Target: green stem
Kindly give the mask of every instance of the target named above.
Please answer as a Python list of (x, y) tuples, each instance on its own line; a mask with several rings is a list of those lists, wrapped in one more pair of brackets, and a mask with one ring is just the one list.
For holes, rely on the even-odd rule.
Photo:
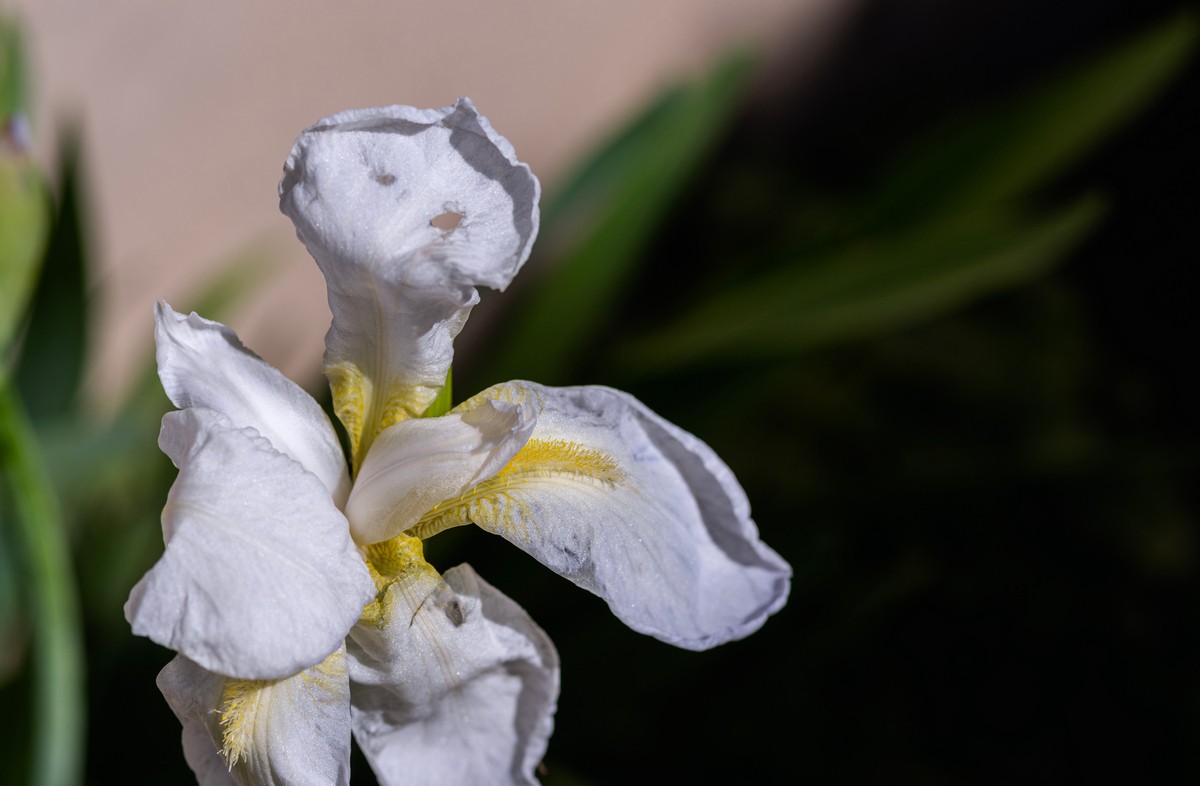
[(16, 527), (27, 558), (28, 595), (34, 624), (32, 648), (34, 681), (33, 772), (31, 783), (40, 786), (63, 786), (79, 782), (84, 728), (83, 661), (79, 611), (67, 541), (57, 501), (42, 460), (32, 427), (18, 397), (5, 378), (0, 374), (0, 462), (14, 502)]

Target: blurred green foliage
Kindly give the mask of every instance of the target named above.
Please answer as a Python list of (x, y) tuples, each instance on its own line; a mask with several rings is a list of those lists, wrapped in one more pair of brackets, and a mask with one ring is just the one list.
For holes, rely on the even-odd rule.
[(32, 723), (20, 722), (20, 730), (31, 734), (31, 756), (21, 756), (22, 733), (9, 737), (18, 743), (4, 758), (10, 776), (27, 772), (31, 783), (48, 786), (77, 782), (82, 768), (84, 715), (82, 631), (66, 533), (58, 499), (43, 458), (33, 424), (9, 370), (9, 350), (23, 316), (22, 343), (36, 343), (29, 325), (28, 301), (36, 281), (40, 290), (48, 278), (43, 248), (54, 244), (45, 238), (56, 236), (60, 215), (50, 221), (48, 199), (39, 173), (28, 158), (25, 73), (19, 28), (0, 17), (0, 117), (5, 133), (0, 142), (0, 360), (0, 458), (5, 496), (0, 497), (0, 568), (6, 573), (0, 583), (0, 643), (6, 654), (0, 662), (0, 685), (17, 675), (23, 660), (29, 665), (32, 708), (17, 717), (32, 716)]
[(34, 285), (48, 224), (47, 203), (43, 184), (36, 168), (20, 153), (22, 126), (25, 121), (26, 79), (20, 33), (17, 27), (0, 18), (0, 119), (4, 121), (3, 136), (0, 140), (0, 222), (0, 350), (5, 358), (29, 293)]
[[(1128, 232), (1130, 203), (1118, 202), (1083, 169), (1167, 90), (1193, 57), (1196, 18), (1170, 15), (1068, 52), (1053, 65), (933, 114), (854, 108), (849, 118), (812, 108), (807, 123), (788, 123), (787, 92), (774, 94), (742, 75), (735, 94), (696, 83), (668, 94), (592, 160), (645, 160), (691, 130), (683, 113), (669, 126), (678, 94), (713, 95), (736, 118), (690, 157), (650, 235), (627, 240), (618, 221), (593, 236), (587, 193), (637, 194), (642, 172), (585, 165), (549, 199), (547, 227), (475, 364), (464, 360), (455, 371), (462, 391), (510, 377), (621, 386), (713, 445), (746, 485), (761, 531), (797, 570), (790, 605), (747, 641), (692, 657), (641, 640), (513, 558), (458, 532), (429, 545), (445, 565), (464, 558), (526, 606), (564, 652), (564, 686), (546, 782), (640, 783), (671, 782), (999, 783), (1085, 779), (1115, 773), (1168, 781), (1196, 767), (1185, 752), (1197, 725), (1196, 680), (1182, 675), (1197, 649), (1188, 610), (1195, 601), (1194, 445), (1138, 425), (1163, 394), (1157, 377), (1145, 381), (1097, 326), (1095, 281), (1112, 274), (1119, 292), (1136, 279), (1155, 292), (1167, 215), (1138, 230), (1116, 254), (1112, 234)], [(1127, 333), (1155, 310), (1126, 302), (1099, 323)], [(834, 130), (822, 151), (803, 132), (838, 122), (859, 122), (864, 142)], [(1002, 58), (1020, 45), (1012, 24), (990, 54)], [(870, 43), (847, 44), (847, 61), (872, 59)], [(741, 56), (706, 77), (724, 87)], [(844, 103), (867, 106), (879, 94), (866, 88)], [(1165, 351), (1189, 332), (1157, 338)], [(948, 68), (934, 61), (918, 78)]]
[[(683, 366), (751, 355), (763, 361), (881, 332), (917, 319), (931, 319), (983, 295), (1039, 277), (1065, 256), (1102, 216), (1102, 199), (1085, 195), (1058, 209), (1033, 199), (1149, 101), (1186, 60), (1196, 37), (1195, 23), (1188, 16), (1151, 29), (1129, 43), (1005, 101), (977, 109), (974, 116), (938, 128), (905, 151), (848, 204), (806, 209), (784, 221), (757, 220), (778, 232), (746, 232), (715, 272), (687, 258), (645, 259), (652, 232), (687, 185), (697, 180), (749, 79), (748, 60), (741, 52), (719, 66), (705, 81), (669, 92), (578, 172), (549, 205), (538, 253), (554, 257), (541, 282), (511, 314), (511, 323), (486, 371), (495, 378), (518, 376), (559, 381), (595, 335), (611, 333), (638, 263), (672, 268), (682, 295), (661, 309), (669, 319), (612, 346), (613, 365), (650, 374), (673, 373)], [(691, 306), (680, 314), (677, 302)]]
[(753, 57), (741, 50), (723, 62), (706, 79), (671, 89), (593, 156), (544, 207), (538, 246), (539, 255), (552, 255), (556, 262), (519, 307), (509, 311), (512, 320), (506, 338), (495, 342), (490, 367), (485, 372), (495, 379), (511, 378), (513, 367), (530, 379), (556, 383), (580, 346), (586, 343), (629, 286), (645, 248), (673, 204), (714, 151), (753, 72)]
[[(678, 652), (622, 629), (597, 599), (561, 589), (555, 578), (476, 532), (448, 531), (428, 545), (435, 565), (468, 560), (548, 629), (563, 655), (563, 695), (543, 781), (551, 784), (780, 780), (783, 775), (852, 782), (1005, 782), (1034, 773), (1068, 781), (1098, 762), (1072, 724), (1095, 734), (1096, 725), (1072, 714), (1162, 713), (1173, 678), (1149, 673), (1137, 650), (1197, 652), (1190, 638), (1177, 643), (1159, 594), (1194, 576), (1194, 510), (1184, 490), (1195, 449), (1141, 431), (1131, 411), (1155, 406), (1153, 395), (1093, 329), (1079, 285), (1057, 270), (1103, 231), (1115, 205), (1102, 184), (1071, 178), (1161, 94), (1195, 49), (1196, 21), (1171, 18), (1026, 86), (944, 117), (907, 117), (907, 141), (842, 191), (831, 190), (778, 163), (770, 146), (747, 145), (760, 62), (739, 50), (694, 81), (669, 89), (547, 197), (536, 255), (499, 307), (485, 352), (461, 352), (454, 388), (466, 395), (507, 377), (623, 386), (716, 447), (747, 486), (763, 535), (797, 570), (791, 605), (748, 640), (704, 654)], [(5, 360), (0, 562), (0, 782), (71, 783), (85, 756), (88, 783), (128, 782), (190, 783), (175, 724), (152, 679), (171, 654), (129, 634), (120, 609), (130, 588), (162, 551), (158, 515), (175, 471), (154, 446), (160, 417), (169, 407), (150, 364), (113, 417), (98, 420), (80, 394), (90, 328), (86, 167), (68, 135), (52, 198), (7, 125), (0, 163), (0, 348)], [(240, 259), (191, 306), (211, 319), (227, 314), (269, 271), (259, 258)], [(20, 116), (26, 98), (18, 32), (0, 24), (0, 109), (7, 124)], [(1196, 763), (1172, 752), (1149, 770), (1162, 775)], [(86, 641), (87, 705), (71, 666)], [(1187, 705), (1161, 723), (1195, 716), (1199, 693)], [(1107, 745), (1143, 745), (1126, 727)], [(1154, 733), (1164, 747), (1180, 743), (1163, 724)], [(356, 758), (355, 783), (371, 783), (370, 771)], [(75, 736), (89, 717), (86, 746)]]
[(76, 139), (69, 137), (60, 152), (61, 170), (57, 188), (57, 202), (51, 229), (39, 270), (38, 282), (30, 301), (14, 381), (32, 418), (45, 424), (73, 417), (80, 409), (78, 399), (86, 361), (90, 304), (87, 288), (88, 251), (85, 241), (87, 234), (81, 211), (79, 147)]

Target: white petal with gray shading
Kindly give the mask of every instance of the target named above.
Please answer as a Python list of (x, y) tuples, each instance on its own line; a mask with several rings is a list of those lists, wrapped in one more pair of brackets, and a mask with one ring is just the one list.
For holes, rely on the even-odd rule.
[(462, 406), (490, 398), (536, 397), (542, 404), (537, 423), (525, 447), (492, 482), (489, 502), (446, 513), (447, 518), (457, 514), (512, 542), (551, 569), (605, 599), (613, 612), (631, 628), (681, 647), (700, 650), (749, 635), (786, 602), (792, 573), (788, 564), (760, 540), (744, 492), (727, 466), (700, 440), (658, 416), (628, 394), (599, 386), (551, 388), (527, 382), (512, 382), (486, 391)]
[(347, 520), (334, 506), (322, 482), (251, 429), (234, 427), (224, 415), (208, 409), (193, 408), (166, 414), (159, 443), (180, 470), (162, 515), (166, 549), (157, 564), (136, 584), (124, 609), (134, 631), (181, 653), (210, 670), (237, 677), (267, 679), (288, 676), (321, 661), (338, 647), (374, 593), (373, 582), (349, 535)]
[(472, 786), (476, 784), (531, 784), (551, 733), (559, 683), (558, 657), (550, 641), (519, 606), (479, 578), (468, 565), (448, 570), (443, 580), (428, 566), (396, 581), (387, 591), (383, 624), (360, 623), (351, 633), (350, 645), (354, 735), (383, 786), (419, 783), (425, 786)]
[(287, 161), (280, 187), (281, 208), (293, 221), (299, 236), (326, 277), (333, 322), (326, 338), (325, 367), (334, 389), (336, 409), (357, 448), (398, 418), (421, 415), (443, 385), (452, 360), (452, 342), (478, 299), (477, 286), (503, 290), (527, 258), (538, 228), (539, 182), (467, 98), (437, 111), (398, 106), (344, 112), (316, 123), (299, 136)]

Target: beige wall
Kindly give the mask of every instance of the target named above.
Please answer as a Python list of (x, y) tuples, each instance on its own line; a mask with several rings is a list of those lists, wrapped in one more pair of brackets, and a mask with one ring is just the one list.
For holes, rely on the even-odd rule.
[(699, 71), (731, 41), (753, 39), (775, 49), (799, 35), (820, 41), (855, 0), (491, 0), (398, 2), (70, 0), (0, 0), (0, 6), (23, 17), (33, 66), (38, 155), (48, 162), (56, 125), (69, 118), (82, 122), (89, 177), (100, 301), (91, 389), (100, 399), (111, 399), (151, 350), (151, 302), (161, 296), (182, 307), (203, 281), (247, 248), (262, 248), (280, 263), (278, 273), (233, 324), (248, 344), (294, 377), (316, 367), (328, 321), (321, 278), (277, 209), (275, 188), (290, 143), (303, 127), (328, 113), (357, 106), (397, 103), (434, 107), (468, 94), (550, 187), (566, 166), (668, 81)]

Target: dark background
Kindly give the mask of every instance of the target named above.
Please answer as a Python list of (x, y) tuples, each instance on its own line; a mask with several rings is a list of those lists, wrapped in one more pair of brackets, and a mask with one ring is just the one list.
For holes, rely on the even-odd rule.
[[(1197, 258), (1197, 66), (1193, 63), (1148, 110), (1049, 187), (1045, 197), (1096, 189), (1110, 200), (1106, 220), (1052, 274), (1034, 284), (984, 298), (965, 309), (875, 337), (767, 364), (720, 364), (649, 382), (585, 352), (564, 381), (615, 383), (708, 440), (746, 485), (763, 537), (796, 569), (790, 604), (752, 637), (703, 654), (682, 653), (624, 630), (597, 601), (564, 590), (523, 557), (471, 538), (467, 558), (494, 583), (512, 593), (549, 632), (563, 653), (563, 694), (547, 762), (550, 775), (576, 774), (596, 783), (713, 782), (978, 783), (1195, 782), (1198, 766), (1196, 497), (1197, 429), (1192, 275)], [(1014, 93), (1183, 9), (1180, 3), (923, 1), (868, 3), (848, 35), (816, 71), (800, 81), (778, 64), (738, 120), (719, 157), (658, 235), (626, 311), (611, 321), (637, 323), (679, 295), (681, 272), (724, 265), (724, 253), (780, 228), (791, 202), (810, 192), (852, 198), (891, 156), (935, 121)], [(725, 204), (733, 184), (749, 172), (760, 177), (759, 203), (739, 212)]]

